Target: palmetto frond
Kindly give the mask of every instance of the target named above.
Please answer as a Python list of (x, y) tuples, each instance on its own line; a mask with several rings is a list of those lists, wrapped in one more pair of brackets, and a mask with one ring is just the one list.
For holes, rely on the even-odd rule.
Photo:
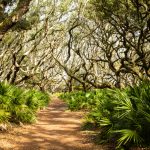
[(121, 129), (123, 130), (118, 130), (114, 131), (114, 133), (118, 133), (120, 136), (118, 140), (117, 139), (118, 143), (118, 146), (116, 147), (120, 147), (121, 145), (125, 145), (130, 142), (133, 142), (137, 144), (138, 146), (143, 140), (138, 134), (135, 130), (125, 129)]

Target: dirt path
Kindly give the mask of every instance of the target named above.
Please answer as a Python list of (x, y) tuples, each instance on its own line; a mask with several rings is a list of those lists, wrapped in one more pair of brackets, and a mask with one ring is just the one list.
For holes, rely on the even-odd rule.
[(49, 107), (44, 110), (40, 111), (38, 115), (38, 121), (36, 124), (32, 125), (23, 126), (23, 127), (14, 128), (14, 130), (8, 133), (0, 133), (0, 150), (54, 150), (103, 150), (103, 147), (99, 146), (97, 146), (91, 143), (88, 138), (88, 135), (81, 131), (80, 126), (81, 128), (81, 123), (82, 113), (80, 112), (72, 112), (66, 111), (66, 106), (63, 102), (56, 98), (55, 97)]

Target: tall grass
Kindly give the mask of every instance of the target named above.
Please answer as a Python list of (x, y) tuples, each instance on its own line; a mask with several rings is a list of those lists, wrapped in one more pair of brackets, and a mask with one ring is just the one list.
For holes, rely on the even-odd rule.
[(48, 94), (35, 90), (27, 90), (19, 88), (15, 86), (2, 83), (0, 83), (0, 123), (14, 122), (17, 123), (21, 122), (24, 123), (31, 123), (35, 121), (36, 119), (36, 112), (44, 107), (48, 105), (50, 99)]

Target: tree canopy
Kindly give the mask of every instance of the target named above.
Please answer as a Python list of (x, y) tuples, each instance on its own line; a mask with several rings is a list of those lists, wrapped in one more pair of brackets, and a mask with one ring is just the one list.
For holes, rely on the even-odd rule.
[(146, 78), (149, 79), (150, 75), (150, 4), (149, 0), (91, 0), (76, 1), (66, 0), (59, 1), (39, 0), (34, 1), (30, 0), (0, 0), (0, 80), (22, 86), (35, 87), (39, 88), (42, 90), (58, 91), (67, 90), (71, 91), (77, 89), (87, 90), (93, 88), (119, 87), (119, 88), (134, 84)]

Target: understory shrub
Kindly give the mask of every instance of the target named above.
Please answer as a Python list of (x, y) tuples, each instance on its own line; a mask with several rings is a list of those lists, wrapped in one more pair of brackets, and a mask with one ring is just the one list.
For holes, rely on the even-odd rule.
[(48, 105), (50, 99), (48, 94), (35, 90), (27, 90), (19, 88), (15, 86), (6, 84), (4, 83), (0, 83), (0, 123), (5, 123), (9, 122), (20, 123), (18, 122), (27, 123), (31, 123), (35, 121), (36, 119), (36, 112), (44, 107)]
[[(65, 99), (67, 103), (73, 105), (72, 103), (74, 102), (72, 99), (76, 100), (79, 97), (78, 101), (78, 105), (82, 106), (82, 101), (84, 104), (84, 99), (86, 99), (86, 106), (89, 112), (86, 117), (86, 123), (92, 123), (100, 128), (100, 140), (106, 143), (111, 142), (116, 143), (116, 149), (127, 149), (131, 147), (150, 147), (150, 81), (144, 81), (139, 84), (133, 87), (128, 87), (124, 89), (108, 89), (96, 90), (93, 92), (84, 93), (83, 98), (78, 95), (81, 95), (81, 92), (75, 94), (71, 93), (63, 94), (61, 97)], [(84, 96), (88, 94), (92, 98), (89, 102)], [(90, 104), (92, 100), (92, 105)], [(79, 106), (75, 108), (80, 108)]]
[(84, 109), (88, 109), (93, 106), (94, 102), (94, 96), (96, 91), (88, 92), (79, 91), (77, 92), (72, 92), (62, 93), (59, 97), (64, 100), (66, 100), (64, 101), (68, 104), (68, 108), (71, 110), (77, 110)]

